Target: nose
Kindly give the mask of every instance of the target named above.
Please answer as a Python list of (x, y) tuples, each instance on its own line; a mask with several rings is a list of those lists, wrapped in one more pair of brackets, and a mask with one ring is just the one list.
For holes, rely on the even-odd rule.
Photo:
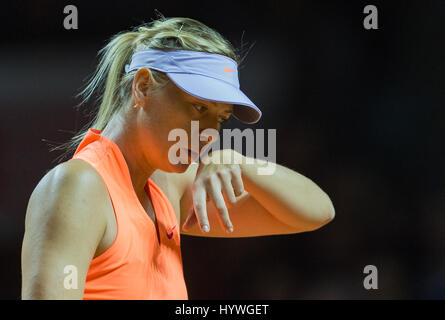
[(216, 129), (212, 128), (207, 128), (200, 131), (200, 142), (199, 144), (200, 150), (206, 145), (211, 143), (215, 141), (219, 138), (219, 133)]
[(199, 150), (201, 153), (202, 148), (207, 145), (214, 142), (219, 139), (219, 133), (221, 126), (220, 121), (219, 123), (217, 114), (210, 114), (204, 118), (199, 121)]

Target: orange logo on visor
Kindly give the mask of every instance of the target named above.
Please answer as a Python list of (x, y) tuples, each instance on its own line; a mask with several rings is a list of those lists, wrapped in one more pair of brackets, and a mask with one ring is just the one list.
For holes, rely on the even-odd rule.
[(224, 68), (225, 73), (226, 72), (235, 72), (235, 70), (231, 70), (227, 69), (226, 65)]

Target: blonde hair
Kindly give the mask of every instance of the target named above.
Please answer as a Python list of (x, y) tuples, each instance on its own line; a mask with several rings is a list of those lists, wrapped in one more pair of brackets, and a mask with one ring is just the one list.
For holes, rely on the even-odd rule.
[[(90, 121), (76, 134), (68, 141), (51, 149), (50, 152), (57, 150), (66, 150), (59, 158), (64, 158), (72, 155), (85, 136), (89, 128), (103, 130), (114, 115), (120, 111), (124, 105), (132, 101), (132, 83), (136, 70), (125, 74), (125, 65), (130, 63), (132, 55), (137, 51), (148, 48), (163, 49), (190, 50), (221, 54), (234, 59), (238, 64), (238, 70), (244, 58), (240, 59), (239, 53), (228, 40), (215, 30), (194, 19), (182, 17), (165, 18), (159, 11), (155, 10), (158, 17), (150, 22), (141, 24), (130, 31), (120, 32), (112, 36), (110, 40), (98, 53), (100, 60), (98, 66), (85, 87), (77, 96), (83, 98), (76, 108), (85, 104), (96, 94), (95, 104), (100, 103), (98, 111)], [(150, 68), (154, 86), (153, 90), (160, 90), (171, 81), (165, 73)], [(242, 37), (241, 39), (241, 51), (242, 49)]]

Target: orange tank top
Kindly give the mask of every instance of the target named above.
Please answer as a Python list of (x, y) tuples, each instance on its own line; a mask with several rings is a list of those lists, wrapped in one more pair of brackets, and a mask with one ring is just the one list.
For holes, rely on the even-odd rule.
[(91, 261), (87, 274), (83, 299), (107, 299), (132, 300), (155, 299), (173, 299), (184, 300), (188, 299), (187, 289), (185, 284), (180, 246), (180, 228), (173, 208), (168, 198), (152, 180), (148, 179), (145, 189), (152, 202), (158, 226), (160, 244), (155, 225), (142, 206), (134, 190), (127, 164), (123, 155), (115, 142), (102, 135), (100, 130), (90, 128), (73, 155), (72, 159), (81, 159), (89, 163), (98, 173), (102, 178), (106, 186), (113, 205), (117, 226), (117, 235), (112, 245), (103, 253)]

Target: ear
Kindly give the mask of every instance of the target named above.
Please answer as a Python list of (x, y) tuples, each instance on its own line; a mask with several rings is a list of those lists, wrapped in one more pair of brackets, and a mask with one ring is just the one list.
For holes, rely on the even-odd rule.
[(133, 81), (132, 88), (135, 104), (138, 105), (142, 104), (143, 105), (144, 100), (145, 100), (148, 93), (148, 90), (153, 83), (151, 76), (151, 72), (146, 68), (142, 68), (140, 69), (139, 69), (135, 76)]

